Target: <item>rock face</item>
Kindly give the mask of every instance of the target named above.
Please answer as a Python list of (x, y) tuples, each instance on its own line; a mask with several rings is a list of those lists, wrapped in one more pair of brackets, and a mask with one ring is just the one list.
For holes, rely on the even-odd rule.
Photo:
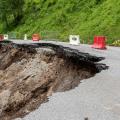
[(89, 55), (89, 54), (79, 52), (68, 48), (64, 48), (61, 46), (50, 44), (25, 45), (18, 45), (11, 43), (0, 43), (0, 120), (11, 120), (17, 117), (22, 117), (27, 114), (39, 107), (43, 102), (47, 102), (47, 97), (51, 95), (52, 95), (53, 92), (63, 92), (68, 90), (73, 89), (78, 86), (81, 80), (86, 79), (93, 76), (98, 72), (99, 72), (103, 69), (107, 69), (106, 65), (95, 63), (101, 60), (101, 58)]

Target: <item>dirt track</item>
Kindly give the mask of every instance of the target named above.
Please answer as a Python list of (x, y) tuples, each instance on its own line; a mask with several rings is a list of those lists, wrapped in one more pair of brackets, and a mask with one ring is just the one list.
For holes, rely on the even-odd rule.
[(0, 120), (11, 120), (18, 117), (22, 117), (27, 114), (39, 107), (43, 102), (47, 102), (48, 95), (49, 96), (51, 96), (53, 92), (63, 92), (74, 88), (79, 85), (80, 81), (94, 76), (97, 72), (99, 72), (103, 69), (107, 69), (106, 65), (102, 64), (98, 64), (97, 62), (101, 60), (101, 58), (84, 53), (81, 53), (77, 51), (72, 50), (68, 48), (62, 48), (61, 46), (57, 46), (50, 44), (39, 44), (35, 47), (31, 45), (18, 45), (11, 43), (1, 43), (0, 46), (0, 79), (0, 109), (1, 111), (0, 116)]

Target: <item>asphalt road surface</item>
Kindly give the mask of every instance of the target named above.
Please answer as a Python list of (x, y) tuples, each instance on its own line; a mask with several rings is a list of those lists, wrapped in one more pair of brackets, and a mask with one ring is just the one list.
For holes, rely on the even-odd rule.
[[(105, 58), (106, 59), (100, 62), (107, 64), (105, 65), (109, 66), (109, 69), (97, 74), (93, 77), (89, 79), (83, 80), (81, 84), (79, 86), (72, 90), (62, 93), (55, 93), (50, 97), (49, 98), (49, 102), (43, 104), (36, 110), (32, 112), (20, 120), (85, 120), (85, 118), (88, 118), (88, 120), (120, 120), (120, 48), (114, 47), (107, 47), (107, 50), (100, 50), (92, 49), (91, 46), (86, 45), (82, 45), (76, 46), (68, 44), (69, 43), (56, 42), (48, 41), (51, 43), (58, 44), (75, 49), (77, 49), (83, 52), (92, 53), (90, 54), (100, 56)], [(16, 43), (23, 44), (31, 44), (36, 42), (28, 41), (13, 41)]]

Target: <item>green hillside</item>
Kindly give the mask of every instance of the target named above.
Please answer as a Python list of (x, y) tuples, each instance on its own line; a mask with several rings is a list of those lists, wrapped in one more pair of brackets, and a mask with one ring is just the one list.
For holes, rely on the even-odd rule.
[[(7, 31), (17, 32), (21, 34), (25, 34), (26, 33), (30, 36), (34, 33), (41, 33), (44, 39), (45, 38), (53, 38), (62, 40), (66, 41), (68, 38), (69, 34), (79, 34), (83, 40), (87, 41), (89, 39), (93, 40), (92, 39), (94, 35), (104, 35), (108, 37), (109, 42), (113, 41), (111, 40), (116, 40), (120, 38), (120, 1), (118, 0), (25, 0), (25, 3), (23, 9), (24, 13), (21, 21), (19, 21), (19, 24), (15, 25), (11, 24), (11, 28)], [(2, 26), (1, 24), (0, 30), (1, 28), (1, 32), (3, 32)]]

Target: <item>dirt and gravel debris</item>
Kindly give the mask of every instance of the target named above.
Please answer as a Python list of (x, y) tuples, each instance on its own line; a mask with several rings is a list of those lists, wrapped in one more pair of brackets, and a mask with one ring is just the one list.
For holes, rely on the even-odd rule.
[(103, 69), (105, 69), (108, 67), (106, 65), (98, 63), (97, 62), (101, 60), (101, 58), (84, 53), (80, 53), (76, 51), (72, 50), (68, 48), (62, 48), (62, 46), (57, 46), (50, 44), (38, 44), (35, 48), (34, 45), (19, 45), (11, 43), (0, 43), (0, 120), (11, 120), (18, 117), (22, 117), (34, 110), (38, 108), (41, 104), (48, 101), (48, 96), (51, 96), (53, 92), (62, 92), (67, 91), (73, 89), (78, 86), (81, 80), (86, 79), (92, 77)]

